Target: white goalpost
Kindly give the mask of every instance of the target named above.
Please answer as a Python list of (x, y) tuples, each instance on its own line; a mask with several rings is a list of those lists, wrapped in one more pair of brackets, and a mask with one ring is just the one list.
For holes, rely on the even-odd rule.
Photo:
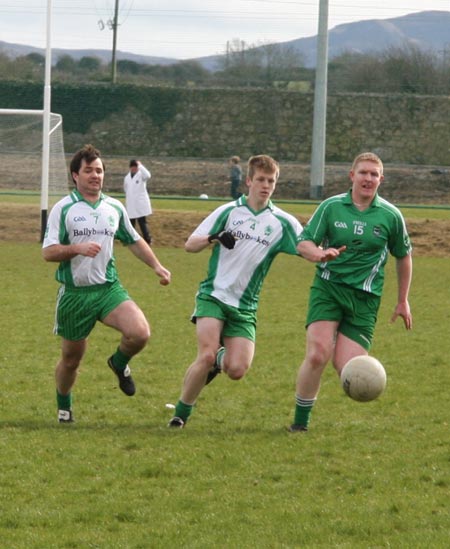
[[(67, 193), (69, 186), (68, 170), (65, 157), (62, 120), (62, 115), (55, 113), (49, 113), (48, 131), (44, 126), (44, 110), (0, 109), (0, 183), (2, 188), (12, 192), (35, 191), (41, 191), (41, 211), (48, 209), (49, 192), (58, 195)], [(49, 134), (46, 141), (44, 131)]]
[(46, 39), (45, 72), (43, 110), (0, 109), (0, 161), (0, 185), (4, 188), (10, 187), (16, 190), (20, 188), (34, 190), (38, 188), (35, 177), (40, 173), (41, 216), (41, 241), (43, 240), (47, 222), (49, 191), (66, 193), (68, 188), (68, 175), (65, 159), (62, 126), (62, 116), (51, 112), (51, 30), (52, 0), (47, 0)]

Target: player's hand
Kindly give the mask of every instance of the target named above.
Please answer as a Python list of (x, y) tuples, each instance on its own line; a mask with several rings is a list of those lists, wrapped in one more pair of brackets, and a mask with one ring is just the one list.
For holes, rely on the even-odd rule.
[(235, 238), (231, 231), (220, 231), (220, 232), (209, 235), (208, 240), (210, 242), (217, 240), (225, 247), (228, 249), (233, 249), (237, 240)]
[(90, 241), (88, 242), (81, 243), (77, 246), (79, 246), (79, 255), (81, 255), (93, 258), (99, 253), (101, 249), (101, 245), (96, 242)]
[(165, 286), (166, 285), (170, 284), (171, 280), (171, 272), (162, 266), (159, 267), (155, 269), (155, 273), (160, 277), (160, 284)]
[(402, 317), (405, 327), (408, 331), (412, 329), (412, 316), (408, 302), (403, 303), (398, 303), (393, 314), (391, 318), (391, 323), (394, 323), (399, 316)]
[(322, 256), (320, 260), (320, 262), (327, 262), (332, 260), (336, 258), (343, 252), (346, 250), (346, 246), (342, 246), (338, 248), (329, 248), (322, 251)]

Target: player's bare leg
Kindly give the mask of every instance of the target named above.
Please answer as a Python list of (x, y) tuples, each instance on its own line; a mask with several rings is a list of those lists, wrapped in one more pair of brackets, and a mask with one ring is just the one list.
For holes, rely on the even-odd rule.
[(366, 355), (368, 354), (367, 350), (355, 341), (340, 333), (337, 333), (336, 342), (333, 358), (333, 365), (339, 377), (343, 368), (348, 361), (355, 356)]
[(305, 358), (299, 369), (296, 386), (296, 404), (294, 417), (294, 421), (290, 428), (290, 432), (298, 432), (307, 431), (312, 410), (319, 392), (321, 376), (327, 364), (332, 357), (337, 326), (337, 322), (323, 321), (319, 321), (311, 324), (307, 327), (306, 348), (306, 353)]
[(213, 368), (215, 361), (218, 348), (220, 344), (220, 334), (224, 323), (219, 319), (207, 317), (197, 318), (196, 324), (197, 336), (197, 345), (198, 349), (196, 359), (189, 367), (185, 375), (181, 395), (175, 410), (174, 416), (169, 425), (175, 427), (182, 427), (187, 420), (197, 399), (205, 385), (209, 371)]
[(136, 390), (129, 366), (130, 359), (141, 351), (145, 346), (150, 336), (150, 328), (145, 316), (139, 307), (132, 300), (128, 300), (121, 303), (103, 319), (103, 323), (118, 330), (122, 335), (120, 343), (115, 353), (107, 361), (108, 365), (116, 375), (119, 381), (119, 388), (128, 396), (133, 396)]
[(254, 342), (247, 338), (241, 337), (226, 337), (224, 340), (225, 351), (223, 357), (222, 370), (230, 379), (237, 380), (241, 379), (246, 374), (252, 363), (255, 350), (255, 346)]
[(58, 419), (60, 423), (69, 423), (73, 422), (72, 407), (72, 396), (71, 391), (76, 381), (78, 373), (78, 368), (86, 350), (87, 344), (87, 339), (72, 341), (63, 338), (61, 346), (61, 357), (57, 364), (55, 372), (55, 377), (57, 394), (58, 414)]

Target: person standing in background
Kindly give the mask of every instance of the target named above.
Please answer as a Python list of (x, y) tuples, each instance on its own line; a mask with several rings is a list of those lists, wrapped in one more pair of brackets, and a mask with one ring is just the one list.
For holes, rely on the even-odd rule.
[(240, 160), (239, 156), (232, 156), (229, 161), (230, 165), (230, 171), (231, 187), (230, 194), (233, 199), (237, 199), (243, 194), (238, 190), (241, 184), (242, 176), (242, 169), (240, 165)]
[(152, 210), (151, 203), (147, 188), (147, 181), (151, 178), (151, 174), (140, 161), (132, 159), (129, 164), (129, 172), (124, 179), (124, 189), (126, 201), (126, 209), (134, 228), (137, 220), (141, 231), (143, 239), (150, 245), (152, 240), (146, 217), (152, 214)]

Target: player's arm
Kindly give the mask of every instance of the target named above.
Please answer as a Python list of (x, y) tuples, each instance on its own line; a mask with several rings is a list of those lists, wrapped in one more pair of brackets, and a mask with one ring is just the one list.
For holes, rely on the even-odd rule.
[(71, 260), (73, 258), (78, 255), (94, 258), (101, 250), (101, 245), (96, 242), (90, 241), (81, 243), (64, 245), (65, 244), (56, 244), (45, 247), (42, 251), (43, 257), (46, 261), (53, 262), (58, 262)]
[(200, 235), (192, 234), (185, 243), (185, 251), (192, 253), (196, 253), (201, 251), (210, 245), (209, 239), (209, 235)]
[(406, 330), (412, 329), (412, 316), (408, 299), (412, 276), (412, 260), (411, 253), (401, 258), (396, 258), (396, 264), (398, 288), (398, 301), (394, 313), (391, 318), (391, 322), (394, 322), (398, 316), (402, 316)]
[(235, 245), (236, 240), (232, 232), (223, 230), (221, 231), (207, 235), (202, 235), (192, 234), (188, 239), (185, 244), (185, 250), (189, 252), (198, 252), (202, 250), (212, 243), (218, 242), (226, 248), (229, 249), (233, 249)]
[(303, 240), (297, 245), (297, 249), (300, 255), (306, 259), (312, 262), (318, 263), (319, 262), (327, 262), (332, 260), (338, 257), (341, 253), (345, 251), (346, 246), (342, 246), (338, 248), (328, 248), (324, 249), (316, 245), (313, 241), (309, 240)]
[(129, 245), (129, 249), (133, 254), (147, 265), (153, 269), (155, 273), (160, 279), (160, 284), (164, 285), (168, 285), (171, 280), (171, 274), (169, 270), (162, 266), (152, 249), (145, 241), (141, 238), (133, 244)]

